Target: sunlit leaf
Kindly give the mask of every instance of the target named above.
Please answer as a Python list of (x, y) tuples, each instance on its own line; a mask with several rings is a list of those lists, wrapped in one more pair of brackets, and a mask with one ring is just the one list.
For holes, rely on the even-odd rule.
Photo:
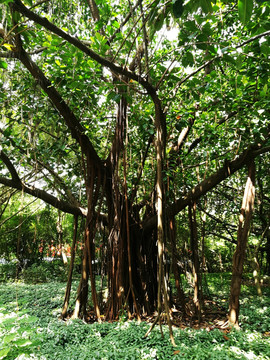
[(0, 59), (0, 68), (7, 69), (8, 65), (6, 62)]
[(24, 0), (24, 1), (27, 5), (32, 6), (33, 5), (32, 0)]
[(0, 359), (4, 359), (8, 354), (10, 350), (10, 348), (3, 348), (5, 349), (0, 349)]
[(24, 347), (32, 344), (32, 342), (28, 339), (19, 339), (15, 341), (14, 340), (14, 344), (20, 347)]
[(11, 333), (13, 334), (9, 334), (5, 336), (4, 335), (3, 343), (6, 344), (7, 344), (11, 342), (15, 339), (17, 335), (16, 333)]
[(10, 51), (13, 51), (11, 50), (15, 47), (13, 45), (8, 43), (4, 43), (3, 46)]

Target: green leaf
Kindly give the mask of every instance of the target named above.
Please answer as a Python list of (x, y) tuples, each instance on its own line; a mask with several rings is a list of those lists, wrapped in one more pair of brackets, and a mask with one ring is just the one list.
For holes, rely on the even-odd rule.
[(32, 6), (33, 5), (32, 0), (24, 0), (24, 1), (27, 5)]
[(185, 21), (184, 25), (188, 30), (193, 31), (197, 31), (198, 29), (194, 20), (189, 20), (191, 21)]
[(183, 4), (183, 0), (174, 0), (173, 3), (172, 9), (174, 17), (176, 18), (180, 18), (182, 14), (184, 9)]
[(15, 11), (11, 14), (13, 15), (13, 19), (15, 22), (16, 23), (20, 22), (20, 17), (21, 19), (20, 13), (16, 11)]
[(157, 10), (158, 11), (156, 7), (155, 7), (150, 11), (149, 16), (148, 25), (150, 26), (153, 22), (157, 14)]
[(10, 343), (11, 342), (15, 339), (17, 335), (16, 333), (14, 333), (4, 336), (3, 343), (6, 344)]
[(244, 24), (246, 24), (250, 19), (252, 14), (253, 6), (253, 0), (238, 0), (238, 9), (240, 21)]
[(184, 67), (192, 66), (194, 63), (194, 58), (192, 53), (188, 51), (187, 51), (183, 57), (182, 59), (182, 63)]
[(202, 50), (206, 50), (208, 46), (208, 38), (205, 34), (201, 34), (197, 36), (196, 43), (197, 48), (201, 49)]
[(121, 95), (119, 94), (114, 93), (116, 92), (110, 92), (107, 97), (107, 101), (111, 101), (110, 100), (117, 102), (115, 103), (119, 103), (121, 98)]
[(227, 54), (224, 54), (223, 56), (223, 60), (227, 62), (227, 63), (236, 64), (236, 60), (231, 56)]
[(14, 344), (20, 347), (23, 347), (31, 345), (33, 343), (28, 339), (19, 339), (15, 341)]
[(266, 83), (263, 88), (260, 92), (260, 96), (263, 97), (265, 97), (267, 95), (267, 91), (268, 87)]
[(164, 22), (164, 17), (163, 13), (159, 13), (156, 19), (155, 18), (154, 27), (155, 31), (159, 31), (162, 27)]
[(8, 354), (10, 350), (10, 348), (3, 348), (5, 349), (0, 349), (0, 359), (4, 359)]
[(7, 69), (8, 65), (5, 61), (1, 60), (0, 61), (0, 68)]
[(211, 0), (201, 0), (200, 3), (202, 10), (206, 13), (212, 12), (213, 9), (212, 8)]
[(262, 53), (267, 56), (270, 54), (270, 50), (269, 45), (265, 42), (261, 44), (260, 47)]
[(113, 26), (118, 29), (120, 28), (120, 24), (115, 20), (112, 22), (112, 26)]

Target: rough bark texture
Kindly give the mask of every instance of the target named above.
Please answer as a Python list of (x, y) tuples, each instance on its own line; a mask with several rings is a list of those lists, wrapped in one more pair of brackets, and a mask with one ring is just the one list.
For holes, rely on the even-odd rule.
[(252, 215), (254, 205), (255, 193), (255, 162), (251, 161), (248, 167), (248, 177), (243, 198), (240, 216), (239, 215), (239, 220), (237, 238), (237, 244), (233, 258), (233, 264), (231, 286), (230, 294), (229, 313), (229, 322), (234, 325), (238, 327), (239, 307), (239, 298), (241, 290), (241, 282), (246, 249), (249, 231)]

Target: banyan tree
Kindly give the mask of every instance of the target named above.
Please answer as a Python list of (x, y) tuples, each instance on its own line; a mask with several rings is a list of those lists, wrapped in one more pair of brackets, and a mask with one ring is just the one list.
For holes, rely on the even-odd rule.
[[(269, 31), (267, 25), (268, 4), (254, 3), (254, 7), (237, 12), (233, 2), (188, 1), (111, 1), (26, 1), (16, 0), (1, 2), (1, 102), (1, 148), (2, 172), (0, 183), (39, 198), (62, 211), (74, 215), (74, 229), (70, 268), (62, 316), (66, 316), (69, 305), (73, 310), (73, 318), (87, 314), (90, 289), (96, 318), (117, 319), (123, 308), (136, 317), (165, 310), (169, 322), (171, 298), (167, 287), (170, 272), (174, 278), (177, 290), (177, 306), (185, 314), (185, 297), (180, 280), (179, 255), (177, 247), (177, 215), (184, 211), (188, 212), (187, 220), (191, 233), (191, 246), (196, 295), (195, 304), (199, 317), (201, 296), (200, 263), (196, 217), (196, 205), (207, 193), (254, 161), (267, 155), (269, 151), (269, 103), (267, 96), (269, 77)], [(84, 226), (84, 246), (81, 269), (81, 276), (75, 304), (69, 304), (78, 223), (82, 218)], [(97, 268), (106, 276), (107, 295), (102, 296), (96, 286), (95, 275)], [(253, 27), (257, 24), (261, 28), (256, 33)]]

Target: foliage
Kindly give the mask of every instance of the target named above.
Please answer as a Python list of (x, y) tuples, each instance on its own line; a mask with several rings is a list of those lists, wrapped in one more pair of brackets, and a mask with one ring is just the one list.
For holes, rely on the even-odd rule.
[[(270, 359), (269, 316), (269, 288), (265, 288), (264, 297), (260, 299), (245, 287), (242, 301), (241, 330), (222, 331), (218, 329), (203, 329), (197, 330), (190, 328), (182, 329), (174, 327), (174, 332), (176, 344), (175, 348), (170, 344), (167, 326), (163, 326), (165, 338), (163, 340), (158, 329), (154, 330), (147, 339), (143, 338), (150, 325), (145, 322), (140, 324), (135, 321), (125, 321), (97, 324), (87, 324), (80, 320), (73, 321), (69, 320), (65, 322), (57, 319), (61, 312), (62, 299), (65, 287), (62, 283), (49, 282), (51, 283), (34, 285), (19, 283), (0, 285), (0, 308), (1, 358), (8, 359), (75, 359), (107, 359), (206, 359), (248, 359), (265, 360)], [(219, 289), (220, 300), (228, 294), (228, 286), (220, 287), (220, 275), (214, 275), (207, 278), (213, 292), (216, 294)], [(223, 277), (228, 285), (229, 274)], [(77, 295), (74, 290), (72, 296)]]
[[(17, 274), (17, 262), (16, 261), (0, 264), (0, 282), (13, 282), (16, 278), (16, 274), (18, 276), (19, 280), (28, 283), (44, 283), (54, 281), (66, 281), (69, 267), (69, 263), (65, 265), (61, 259), (50, 259), (48, 260), (44, 260), (38, 264), (36, 263), (24, 268), (19, 274)], [(75, 268), (73, 274), (73, 278), (77, 278), (80, 273), (76, 267)]]
[(16, 276), (17, 269), (16, 262), (3, 262), (5, 263), (0, 263), (0, 282), (8, 282), (12, 281), (13, 282), (15, 280)]
[[(71, 243), (70, 235), (72, 227), (72, 220), (70, 216), (61, 214), (61, 239), (59, 239), (59, 229), (56, 228), (59, 221), (59, 215), (54, 209), (47, 206), (42, 201), (34, 201), (28, 196), (21, 194), (15, 194), (9, 201), (7, 209), (1, 216), (0, 239), (0, 256), (8, 260), (17, 258), (21, 264), (22, 269), (35, 264), (39, 264), (44, 257), (50, 256), (55, 258), (61, 256), (57, 248), (61, 249), (61, 246), (67, 245)], [(54, 251), (50, 251), (53, 244), (55, 248)]]
[(52, 281), (56, 279), (59, 281), (65, 281), (67, 278), (68, 268), (68, 264), (64, 265), (62, 260), (57, 260), (55, 261), (43, 261), (40, 265), (35, 264), (23, 270), (21, 277), (26, 283), (40, 283)]

